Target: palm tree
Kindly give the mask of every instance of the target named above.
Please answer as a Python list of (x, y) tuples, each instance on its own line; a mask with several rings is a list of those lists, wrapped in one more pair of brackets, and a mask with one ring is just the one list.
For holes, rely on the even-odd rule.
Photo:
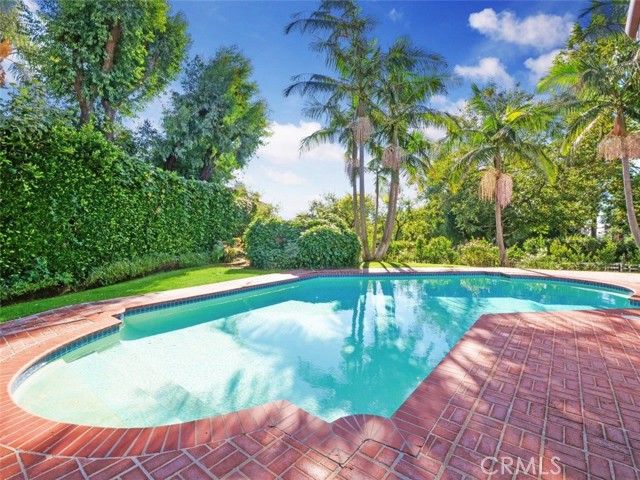
[(368, 116), (376, 74), (380, 68), (379, 50), (367, 36), (375, 23), (372, 19), (362, 14), (362, 9), (352, 0), (322, 0), (319, 8), (308, 16), (297, 15), (292, 22), (285, 27), (285, 34), (297, 30), (303, 33), (325, 33), (327, 37), (316, 41), (311, 46), (317, 51), (324, 54), (327, 65), (336, 71), (337, 77), (319, 74), (300, 75), (293, 78), (294, 83), (285, 89), (284, 93), (286, 97), (295, 92), (314, 97), (319, 94), (329, 95), (332, 103), (344, 102), (353, 106), (354, 115), (349, 127), (353, 130), (354, 152), (351, 162), (358, 177), (358, 193), (359, 207), (356, 231), (359, 235), (363, 248), (363, 258), (368, 261), (371, 257), (366, 219), (365, 170), (364, 166), (365, 144), (371, 133), (371, 122)]
[(630, 6), (629, 0), (590, 0), (589, 4), (583, 9), (579, 16), (580, 19), (589, 18), (588, 23), (583, 27), (577, 26), (574, 35), (578, 41), (601, 38), (617, 32), (624, 32), (627, 13)]
[(315, 120), (328, 118), (328, 125), (302, 139), (300, 148), (302, 152), (321, 144), (329, 142), (338, 143), (345, 147), (345, 172), (349, 179), (352, 189), (352, 202), (355, 233), (360, 237), (360, 227), (358, 201), (357, 180), (359, 169), (355, 160), (358, 154), (358, 146), (354, 138), (353, 131), (350, 127), (353, 116), (352, 108), (341, 108), (340, 104), (332, 97), (325, 104), (312, 97), (302, 112), (308, 117)]
[[(594, 42), (583, 42), (577, 49), (562, 56), (552, 67), (549, 74), (538, 85), (539, 90), (544, 91), (556, 88), (567, 90), (574, 96), (567, 101), (561, 102), (560, 106), (572, 119), (568, 126), (563, 147), (565, 152), (583, 143), (589, 135), (600, 135), (599, 152), (607, 160), (621, 160), (626, 209), (629, 226), (636, 245), (640, 249), (640, 231), (633, 201), (630, 170), (630, 159), (640, 158), (640, 57), (640, 47), (624, 33), (614, 33)], [(629, 131), (629, 118), (635, 128)], [(609, 134), (602, 134), (609, 129)]]
[[(325, 140), (329, 138), (328, 131), (335, 137), (337, 126), (341, 131), (342, 142), (351, 152), (347, 162), (347, 172), (352, 182), (354, 197), (358, 199), (359, 206), (356, 219), (356, 232), (359, 236), (363, 247), (363, 257), (365, 261), (382, 259), (391, 241), (398, 199), (400, 160), (403, 144), (411, 140), (410, 130), (427, 125), (430, 117), (436, 118), (435, 113), (424, 106), (426, 101), (432, 94), (444, 92), (445, 77), (438, 69), (445, 64), (440, 57), (416, 48), (405, 38), (397, 40), (388, 52), (383, 53), (376, 43), (366, 38), (374, 22), (363, 15), (360, 8), (351, 0), (323, 0), (318, 10), (306, 17), (298, 16), (284, 31), (288, 33), (295, 29), (305, 32), (326, 32), (326, 38), (315, 42), (312, 47), (325, 55), (327, 65), (336, 71), (336, 77), (315, 74), (294, 77), (294, 83), (285, 90), (285, 95), (297, 92), (311, 97), (314, 113), (322, 112), (328, 118), (329, 128), (321, 130), (315, 138)], [(373, 245), (369, 245), (365, 188), (365, 151), (378, 152), (385, 148), (383, 157), (388, 159), (383, 169), (391, 176), (387, 219), (380, 245), (376, 247), (377, 233), (377, 214), (373, 234)], [(339, 119), (331, 118), (340, 103), (347, 105), (351, 120), (347, 125), (342, 114)], [(379, 160), (374, 156), (372, 163), (378, 181), (382, 172)], [(383, 133), (378, 132), (376, 141), (371, 138), (376, 127), (382, 127)], [(317, 96), (322, 94), (328, 97), (322, 108)], [(376, 199), (380, 195), (376, 181)], [(396, 131), (395, 140), (389, 129)], [(376, 143), (383, 138), (385, 144)], [(423, 74), (430, 69), (429, 75)], [(388, 160), (395, 156), (397, 160)]]
[(381, 242), (377, 247), (374, 258), (380, 260), (385, 256), (392, 240), (395, 223), (400, 186), (400, 175), (419, 168), (426, 171), (429, 143), (419, 131), (429, 125), (446, 125), (450, 117), (446, 114), (428, 107), (428, 101), (433, 95), (446, 93), (448, 85), (455, 81), (445, 69), (446, 64), (440, 56), (415, 47), (407, 38), (398, 38), (383, 57), (383, 68), (376, 93), (376, 106), (372, 113), (372, 119), (376, 129), (375, 139), (383, 148), (381, 158), (383, 167), (390, 175), (387, 214)]
[(531, 133), (542, 130), (545, 126), (548, 115), (544, 109), (532, 103), (518, 92), (496, 92), (495, 86), (489, 86), (483, 90), (472, 84), (472, 96), (468, 104), (469, 118), (465, 118), (450, 129), (443, 152), (452, 154), (455, 158), (452, 177), (454, 182), (460, 181), (465, 172), (472, 168), (479, 168), (484, 172), (480, 186), (480, 197), (484, 200), (493, 201), (495, 206), (496, 241), (498, 246), (501, 266), (507, 266), (506, 248), (504, 243), (502, 213), (504, 208), (510, 204), (512, 199), (513, 183), (511, 176), (504, 171), (509, 162), (526, 162), (538, 167), (552, 181), (555, 177), (555, 164), (548, 158), (539, 142), (532, 138)]

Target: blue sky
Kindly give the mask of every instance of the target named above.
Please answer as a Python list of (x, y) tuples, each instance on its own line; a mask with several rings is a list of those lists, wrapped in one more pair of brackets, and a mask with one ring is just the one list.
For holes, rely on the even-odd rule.
[[(192, 39), (190, 55), (212, 56), (221, 45), (237, 45), (253, 63), (255, 80), (269, 105), (272, 135), (238, 178), (251, 188), (260, 192), (265, 200), (279, 205), (281, 215), (288, 218), (305, 209), (309, 201), (329, 192), (341, 195), (350, 189), (344, 173), (342, 148), (336, 145), (325, 145), (299, 155), (299, 140), (320, 126), (304, 118), (301, 111), (305, 101), (298, 97), (284, 98), (282, 92), (294, 74), (326, 71), (323, 60), (307, 48), (311, 37), (294, 33), (286, 36), (282, 31), (295, 12), (314, 10), (318, 2), (301, 1), (172, 1), (173, 11), (182, 11), (187, 18)], [(451, 70), (464, 80), (460, 87), (432, 100), (433, 107), (455, 112), (468, 95), (471, 81), (481, 84), (494, 81), (507, 87), (519, 82), (523, 88), (533, 89), (538, 78), (546, 71), (558, 49), (562, 46), (585, 3), (580, 1), (368, 1), (362, 2), (363, 10), (380, 21), (375, 33), (382, 45), (388, 45), (398, 36), (409, 35), (416, 44), (445, 56)], [(162, 102), (167, 100), (164, 96), (153, 102), (140, 116), (159, 123)], [(435, 137), (439, 132), (429, 131)]]

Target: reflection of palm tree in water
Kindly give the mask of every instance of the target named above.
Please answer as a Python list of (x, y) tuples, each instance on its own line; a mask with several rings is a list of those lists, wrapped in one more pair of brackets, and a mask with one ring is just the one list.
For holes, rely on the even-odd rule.
[[(396, 320), (396, 308), (394, 284), (388, 280), (364, 280), (360, 281), (360, 292), (353, 305), (351, 331), (350, 335), (345, 337), (342, 349), (343, 362), (340, 371), (325, 371), (321, 367), (304, 362), (299, 363), (299, 373), (304, 380), (314, 387), (333, 391), (320, 401), (320, 411), (329, 411), (337, 409), (354, 413), (375, 413), (390, 416), (395, 410), (424, 377), (430, 350), (424, 351), (420, 357), (413, 356), (416, 345), (421, 339), (422, 330), (403, 332)], [(366, 325), (371, 331), (371, 335), (367, 337)]]

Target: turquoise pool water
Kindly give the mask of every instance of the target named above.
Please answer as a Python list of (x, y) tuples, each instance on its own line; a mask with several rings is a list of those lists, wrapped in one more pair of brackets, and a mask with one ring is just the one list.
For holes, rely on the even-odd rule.
[(390, 416), (458, 341), (480, 315), (485, 313), (564, 310), (629, 307), (628, 292), (580, 284), (489, 276), (447, 276), (377, 277), (372, 276), (316, 278), (144, 313), (126, 315), (120, 332), (90, 343), (48, 363), (23, 381), (14, 393), (15, 401), (28, 411), (50, 419), (86, 425), (142, 427), (176, 423), (225, 413), (284, 398), (329, 422), (348, 414), (365, 413)]

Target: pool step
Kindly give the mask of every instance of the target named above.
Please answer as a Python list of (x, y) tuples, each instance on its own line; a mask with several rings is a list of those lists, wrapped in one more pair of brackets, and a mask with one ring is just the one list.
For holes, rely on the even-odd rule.
[[(47, 366), (48, 374), (44, 382), (37, 379), (42, 372), (36, 372), (33, 377), (28, 379), (23, 388), (17, 390), (16, 399), (18, 403), (28, 410), (37, 412), (41, 416), (69, 423), (87, 424), (92, 422), (96, 425), (125, 426), (121, 419), (100, 396), (86, 380), (84, 376), (74, 368), (73, 364), (69, 364), (62, 359), (57, 359)], [(35, 411), (31, 408), (40, 406)], [(51, 381), (55, 381), (55, 385), (51, 385)]]
[[(85, 357), (83, 362), (78, 362), (71, 364), (76, 372), (89, 387), (90, 391), (98, 395), (114, 414), (121, 419), (122, 423), (129, 426), (139, 426), (152, 424), (175, 423), (179, 420), (161, 405), (150, 392), (146, 390), (144, 382), (140, 382), (141, 376), (134, 373), (138, 369), (132, 368), (122, 355), (112, 354), (108, 350), (94, 353)], [(95, 375), (94, 371), (101, 371), (106, 373), (99, 377)], [(102, 368), (97, 368), (97, 364), (102, 364)]]
[(160, 365), (156, 366), (151, 360), (152, 356), (146, 357), (129, 350), (125, 355), (121, 350), (118, 355), (110, 356), (109, 363), (120, 375), (120, 385), (135, 385), (136, 397), (143, 396), (153, 401), (152, 405), (146, 404), (144, 413), (139, 410), (139, 414), (144, 414), (144, 418), (157, 424), (156, 416), (166, 419), (161, 423), (175, 423), (188, 419), (198, 418), (206, 415), (207, 405), (198, 398), (192, 394), (173, 378), (172, 372), (167, 370)]

